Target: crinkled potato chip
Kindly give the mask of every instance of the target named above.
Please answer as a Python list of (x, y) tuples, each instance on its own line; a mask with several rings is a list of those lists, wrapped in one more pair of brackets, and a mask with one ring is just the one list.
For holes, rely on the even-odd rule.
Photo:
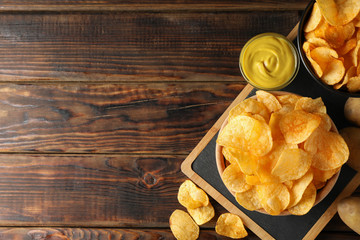
[(235, 117), (240, 115), (244, 115), (244, 113), (257, 114), (258, 114), (264, 118), (267, 123), (270, 117), (270, 114), (264, 104), (252, 98), (248, 98), (238, 104), (233, 108), (230, 110), (229, 115), (229, 121), (230, 121)]
[(324, 37), (331, 47), (336, 48), (338, 48), (344, 45), (346, 40), (350, 39), (353, 35), (355, 32), (355, 28), (354, 24), (351, 22), (347, 24), (340, 26), (333, 26), (329, 25), (325, 30), (325, 35)]
[(234, 214), (229, 213), (225, 213), (220, 215), (216, 223), (215, 230), (217, 234), (228, 237), (236, 239), (239, 238), (243, 238), (247, 236), (248, 234), (246, 230), (240, 217)]
[(206, 206), (201, 207), (193, 209), (189, 208), (187, 210), (193, 219), (198, 225), (202, 225), (208, 222), (214, 217), (215, 213), (215, 211), (213, 207), (209, 201), (209, 204)]
[(323, 73), (323, 75), (321, 79), (324, 82), (328, 85), (333, 85), (338, 83), (341, 81), (345, 74), (345, 68), (342, 60), (336, 59), (332, 59), (332, 60), (328, 62), (326, 68)]
[(301, 178), (309, 169), (311, 165), (312, 159), (311, 155), (301, 149), (285, 149), (281, 154), (278, 160), (271, 173), (279, 178), (282, 183), (289, 180), (295, 180)]
[(177, 197), (180, 204), (187, 208), (196, 208), (208, 205), (209, 203), (209, 199), (206, 193), (201, 189), (196, 186), (193, 182), (189, 180), (185, 180), (181, 185), (179, 188)]
[(173, 234), (177, 240), (196, 240), (199, 236), (199, 227), (193, 220), (190, 216), (189, 214), (184, 211), (176, 209), (171, 215), (169, 220), (170, 228)]
[(355, 76), (356, 76), (356, 68), (354, 66), (350, 66), (352, 67), (348, 68), (347, 72), (346, 72), (344, 77), (342, 81), (334, 85), (335, 90), (336, 89), (340, 89), (340, 88), (348, 83), (349, 79)]
[(316, 198), (316, 188), (313, 183), (310, 183), (304, 192), (304, 193), (301, 199), (295, 206), (288, 208), (288, 210), (291, 214), (296, 215), (303, 215), (309, 212), (314, 205)]
[(332, 25), (335, 26), (339, 26), (344, 25), (350, 22), (358, 15), (360, 8), (360, 2), (357, 0), (317, 0), (318, 5), (322, 14), (326, 20), (328, 22)]
[(319, 125), (321, 121), (320, 117), (314, 114), (308, 113), (304, 111), (300, 110), (295, 110), (291, 112), (284, 115), (280, 121), (280, 128), (282, 132), (287, 143), (297, 144), (302, 142), (306, 140)]
[(310, 153), (313, 157), (312, 166), (318, 169), (323, 170), (330, 170), (341, 166), (348, 160), (349, 154), (349, 150), (347, 145), (341, 135), (333, 132), (326, 131), (318, 127), (305, 142), (304, 147), (306, 151)]
[(307, 42), (313, 45), (312, 49), (311, 50), (315, 48), (316, 47), (330, 47), (329, 43), (325, 40), (321, 38), (314, 37), (307, 40)]
[(296, 102), (294, 110), (301, 110), (305, 111), (309, 113), (326, 113), (326, 107), (323, 102), (321, 98), (321, 97), (314, 99), (307, 97), (302, 97)]
[(295, 106), (296, 102), (302, 97), (294, 94), (285, 94), (287, 95), (282, 95), (276, 96), (281, 105), (284, 107), (284, 105), (286, 105)]
[(304, 28), (304, 32), (310, 32), (312, 31), (318, 26), (322, 19), (322, 15), (319, 8), (317, 3), (315, 2), (313, 6), (313, 8), (310, 16), (308, 21), (305, 25)]
[(252, 188), (247, 191), (235, 194), (235, 197), (237, 201), (241, 206), (250, 211), (261, 209), (262, 207), (258, 197), (257, 194), (256, 188)]
[(268, 92), (260, 90), (256, 91), (257, 100), (265, 105), (265, 107), (269, 110), (270, 114), (272, 112), (278, 111), (282, 107), (277, 98), (272, 94)]
[(327, 131), (331, 131), (330, 130), (332, 127), (332, 121), (328, 114), (324, 113), (314, 113), (318, 116), (320, 116), (321, 120), (320, 125), (319, 123), (319, 128), (322, 128)]
[(306, 189), (313, 179), (313, 174), (311, 170), (310, 170), (303, 176), (300, 179), (293, 181), (293, 187), (289, 190), (290, 194), (290, 201), (288, 207), (288, 208), (292, 207), (298, 203), (299, 203)]
[(290, 194), (288, 189), (284, 184), (280, 183), (275, 183), (273, 184), (264, 184), (258, 185), (256, 189), (258, 194), (259, 199), (262, 206), (266, 212), (272, 215), (278, 215), (287, 208), (288, 205), (290, 201)]
[(271, 150), (272, 146), (272, 139), (270, 127), (266, 123), (253, 118), (248, 116), (237, 116), (229, 122), (222, 130), (219, 134), (217, 139), (217, 143), (222, 146), (226, 146), (238, 149), (241, 151), (249, 152), (257, 156), (262, 156), (266, 154)]
[(223, 172), (221, 177), (224, 183), (228, 189), (234, 192), (243, 192), (249, 190), (253, 186), (246, 183), (245, 175), (242, 173), (238, 165), (236, 164), (229, 164), (231, 165), (227, 166)]
[(342, 56), (346, 54), (356, 47), (357, 43), (357, 39), (355, 37), (353, 38), (352, 38), (346, 41), (344, 45), (340, 46), (337, 50), (338, 54), (341, 56)]
[(303, 50), (305, 53), (313, 69), (318, 77), (321, 78), (323, 74), (323, 71), (319, 64), (312, 58), (311, 53), (311, 49), (312, 51), (315, 47), (314, 45), (307, 41), (303, 43)]
[(339, 171), (340, 171), (341, 167), (336, 168), (328, 170), (321, 170), (314, 167), (310, 168), (312, 169), (313, 175), (313, 179), (316, 181), (322, 182), (326, 182), (328, 180), (333, 176)]

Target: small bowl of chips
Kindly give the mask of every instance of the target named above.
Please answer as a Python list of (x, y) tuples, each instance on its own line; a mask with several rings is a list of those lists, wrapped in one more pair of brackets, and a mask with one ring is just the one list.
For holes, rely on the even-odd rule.
[(219, 131), (215, 151), (218, 171), (225, 186), (235, 197), (238, 203), (247, 210), (260, 212), (272, 215), (304, 215), (314, 206), (326, 197), (336, 183), (342, 165), (348, 160), (349, 154), (348, 146), (337, 130), (331, 119), (326, 112), (326, 108), (321, 98), (314, 99), (285, 92), (269, 92), (258, 90), (255, 95), (243, 101), (230, 110), (229, 115)]
[(332, 92), (340, 94), (349, 97), (360, 97), (360, 17), (359, 13), (360, 9), (360, 1), (356, 0), (345, 0), (338, 3), (331, 0), (312, 0), (304, 11), (299, 26), (297, 41), (300, 57), (309, 74), (321, 85)]

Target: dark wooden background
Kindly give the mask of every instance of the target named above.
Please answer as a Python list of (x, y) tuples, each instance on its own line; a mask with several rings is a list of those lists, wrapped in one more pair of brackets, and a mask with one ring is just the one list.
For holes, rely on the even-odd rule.
[[(173, 239), (167, 220), (174, 209), (184, 209), (177, 201), (178, 186), (186, 179), (180, 169), (180, 164), (244, 87), (245, 83), (239, 72), (238, 59), (241, 48), (248, 39), (259, 33), (270, 31), (287, 35), (299, 20), (308, 0), (155, 0), (151, 1), (89, 0), (70, 1), (60, 0), (0, 0), (0, 239), (30, 240), (101, 239)], [(345, 226), (336, 214), (317, 239), (360, 239), (358, 235)], [(200, 239), (228, 239), (215, 234), (214, 227), (217, 216), (227, 210), (212, 200), (216, 210), (216, 217), (201, 228)], [(251, 231), (247, 239), (259, 239)], [(354, 195), (360, 195), (360, 188)]]

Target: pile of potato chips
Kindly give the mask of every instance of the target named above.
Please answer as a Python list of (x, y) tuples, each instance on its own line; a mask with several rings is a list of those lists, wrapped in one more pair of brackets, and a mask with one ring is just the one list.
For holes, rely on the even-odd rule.
[(304, 26), (304, 35), (306, 40), (303, 44), (302, 48), (314, 71), (319, 78), (326, 84), (331, 86), (335, 89), (342, 89), (351, 92), (360, 92), (360, 86), (360, 0), (317, 0), (314, 4), (310, 17)]
[(278, 215), (286, 210), (294, 215), (302, 215), (307, 213), (315, 203), (318, 189), (322, 188), (331, 177), (338, 172), (349, 156), (349, 150), (344, 140), (334, 129), (332, 121), (326, 112), (326, 108), (321, 98), (313, 99), (292, 94), (274, 95), (265, 91), (256, 91), (256, 98), (249, 98), (243, 101), (230, 110), (227, 123), (218, 135), (217, 144), (222, 146), (222, 153), (229, 164), (224, 170), (221, 177), (226, 186), (235, 196), (240, 205), (249, 210), (263, 210), (272, 215)]
[[(199, 236), (199, 225), (203, 225), (212, 219), (215, 214), (213, 206), (212, 206), (206, 193), (195, 185), (192, 181), (186, 180), (180, 187), (178, 193), (178, 202), (187, 209), (188, 213), (182, 210), (176, 209), (171, 215), (169, 221), (171, 231), (177, 240), (196, 240)], [(215, 229), (218, 234), (221, 235), (233, 238), (245, 238), (248, 234), (239, 216), (229, 213), (225, 213), (219, 216)]]

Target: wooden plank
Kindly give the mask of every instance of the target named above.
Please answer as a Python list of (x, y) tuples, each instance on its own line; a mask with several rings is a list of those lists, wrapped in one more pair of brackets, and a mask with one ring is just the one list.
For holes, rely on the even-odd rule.
[(0, 82), (14, 82), (18, 81), (35, 83), (44, 82), (97, 82), (192, 81), (229, 81), (233, 82), (241, 80), (238, 65), (238, 59), (241, 48), (251, 37), (264, 31), (270, 31), (286, 34), (290, 31), (300, 18), (298, 11), (258, 12), (238, 12), (196, 13), (195, 12), (149, 13), (135, 14), (127, 12), (73, 13), (10, 13), (0, 14), (0, 34)]
[(246, 0), (244, 1), (228, 0), (223, 1), (219, 0), (201, 0), (197, 1), (185, 0), (174, 1), (164, 0), (154, 0), (150, 5), (148, 1), (140, 0), (133, 1), (103, 0), (104, 1), (92, 0), (66, 1), (60, 0), (40, 0), (35, 2), (28, 0), (9, 0), (1, 4), (0, 11), (4, 12), (11, 11), (57, 11), (55, 12), (64, 11), (158, 11), (235, 11), (244, 10), (249, 11), (258, 10), (262, 11), (285, 10), (303, 10), (308, 2), (308, 0), (293, 0), (289, 1), (283, 0), (276, 1), (272, 0), (264, 2), (260, 0), (254, 1)]
[(16, 85), (6, 84), (0, 85), (0, 152), (36, 152), (107, 153), (136, 153), (187, 154), (208, 130), (235, 97), (244, 88), (242, 83), (173, 83), (110, 84), (66, 84)]

